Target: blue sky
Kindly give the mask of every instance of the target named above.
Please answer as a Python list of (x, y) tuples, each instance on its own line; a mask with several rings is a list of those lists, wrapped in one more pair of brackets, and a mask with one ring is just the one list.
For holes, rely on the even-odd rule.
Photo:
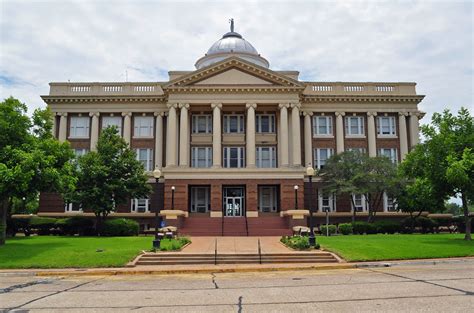
[(166, 81), (168, 70), (192, 70), (197, 59), (229, 29), (228, 19), (234, 17), (237, 30), (269, 61), (273, 70), (299, 70), (301, 79), (315, 81), (416, 81), (418, 93), (427, 95), (420, 107), (428, 115), (421, 121), (427, 123), (432, 113), (448, 108), (456, 110), (463, 106), (473, 109), (473, 36), (473, 1), (218, 1), (80, 1), (42, 1), (0, 0), (0, 97), (16, 96), (26, 103), (31, 110), (45, 105), (39, 96), (49, 92), (48, 83), (52, 81), (125, 81), (127, 71), (129, 81)]

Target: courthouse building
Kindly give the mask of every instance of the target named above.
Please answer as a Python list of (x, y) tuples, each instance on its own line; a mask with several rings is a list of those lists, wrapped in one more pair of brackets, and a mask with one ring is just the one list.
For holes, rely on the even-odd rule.
[[(150, 176), (149, 184), (156, 184), (151, 172), (158, 167), (162, 172), (162, 187), (147, 198), (130, 200), (111, 215), (138, 219), (143, 228), (153, 227), (155, 210), (160, 207), (167, 224), (178, 225), (182, 233), (193, 235), (269, 235), (286, 234), (292, 225), (306, 224), (309, 213), (309, 189), (304, 169), (309, 166), (320, 169), (331, 155), (348, 150), (358, 150), (371, 156), (382, 155), (389, 157), (394, 163), (400, 162), (419, 139), (419, 120), (424, 114), (417, 109), (424, 96), (417, 95), (414, 82), (335, 82), (301, 81), (297, 70), (277, 71), (271, 69), (268, 61), (247, 41), (232, 29), (215, 43), (195, 64), (195, 71), (169, 71), (169, 80), (164, 82), (58, 82), (50, 83), (50, 94), (42, 97), (55, 114), (54, 134), (61, 141), (69, 141), (78, 156), (95, 149), (101, 129), (114, 124), (136, 154)], [(353, 209), (363, 218), (368, 214), (363, 195), (353, 195), (357, 207), (353, 207), (349, 197), (336, 197), (324, 191), (324, 187), (315, 179), (313, 208), (318, 222), (328, 210), (332, 222), (349, 220)], [(93, 215), (88, 209), (65, 203), (58, 194), (43, 193), (40, 198), (39, 216)], [(379, 216), (401, 217), (389, 195), (384, 195), (383, 205), (377, 209)]]

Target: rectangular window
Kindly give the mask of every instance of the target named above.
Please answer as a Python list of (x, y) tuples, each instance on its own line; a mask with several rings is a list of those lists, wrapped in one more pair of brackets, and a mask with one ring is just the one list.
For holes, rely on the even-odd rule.
[(361, 194), (353, 194), (352, 196), (353, 200), (353, 204), (351, 201), (352, 210), (354, 210), (354, 205), (357, 212), (363, 212), (367, 211), (366, 207), (367, 207), (366, 202), (365, 195)]
[(256, 117), (256, 132), (259, 133), (274, 133), (275, 131), (275, 115), (273, 114), (257, 114)]
[(194, 187), (190, 187), (190, 197), (191, 195), (190, 203), (191, 207), (190, 208), (190, 212), (193, 213), (206, 213), (210, 211), (210, 187), (206, 186), (202, 186), (196, 187), (198, 186)]
[(77, 203), (66, 203), (65, 206), (65, 212), (82, 212), (82, 205)]
[(332, 117), (330, 116), (325, 116), (315, 115), (317, 116), (313, 116), (313, 136), (328, 136), (333, 135), (332, 126)]
[(276, 148), (273, 146), (265, 146), (263, 147), (257, 147), (256, 150), (256, 164), (258, 168), (275, 168), (276, 166)]
[(153, 137), (154, 121), (154, 120), (153, 116), (134, 116), (134, 137), (138, 138), (143, 137)]
[(224, 147), (224, 167), (229, 168), (241, 168), (245, 167), (245, 149), (242, 147)]
[(122, 134), (122, 117), (118, 116), (103, 116), (102, 119), (102, 129), (104, 129), (110, 126), (114, 126), (117, 128), (119, 136), (120, 135)]
[(192, 132), (196, 134), (201, 133), (212, 133), (212, 116), (209, 114), (197, 114), (199, 115), (194, 114), (196, 115), (192, 115)]
[(380, 116), (378, 117), (377, 118), (377, 134), (381, 136), (392, 136), (396, 135), (396, 132), (395, 117), (391, 116)]
[(379, 156), (384, 156), (390, 159), (392, 163), (396, 164), (398, 162), (397, 149), (395, 148), (381, 148), (377, 151), (379, 152)]
[(137, 160), (141, 162), (143, 164), (145, 172), (146, 171), (152, 171), (153, 169), (153, 149), (145, 148), (138, 148), (140, 149), (136, 149), (136, 154)]
[(192, 147), (192, 159), (191, 166), (195, 168), (208, 168), (212, 166), (212, 147)]
[(319, 208), (320, 212), (331, 212), (335, 211), (335, 197), (330, 193), (328, 193), (323, 190), (319, 190), (318, 195), (318, 200)]
[(362, 136), (365, 134), (364, 129), (364, 117), (360, 116), (346, 116), (345, 121), (345, 126), (346, 136)]
[(223, 125), (224, 131), (224, 133), (244, 133), (244, 115), (224, 115)]
[(258, 210), (261, 212), (277, 212), (278, 210), (278, 197), (277, 186), (259, 186), (258, 189)]
[(145, 213), (149, 212), (150, 203), (150, 199), (146, 198), (140, 198), (136, 199), (132, 199), (131, 206), (131, 212), (136, 213)]
[(396, 199), (391, 196), (387, 195), (388, 194), (384, 192), (383, 196), (384, 206), (384, 211), (389, 212), (394, 212), (398, 211), (398, 207), (395, 200)]
[(333, 149), (331, 148), (316, 148), (318, 149), (314, 149), (314, 163), (312, 164), (315, 164), (317, 169), (320, 169), (324, 167), (327, 161), (333, 154)]
[(89, 149), (83, 148), (78, 148), (74, 149), (75, 156), (78, 157), (82, 156), (89, 152)]
[(358, 147), (354, 148), (346, 148), (346, 151), (350, 151), (357, 152), (361, 154), (365, 154), (366, 152), (366, 148), (361, 148)]
[(89, 138), (89, 132), (90, 118), (88, 117), (76, 116), (72, 116), (70, 120), (70, 132), (69, 137), (72, 138)]

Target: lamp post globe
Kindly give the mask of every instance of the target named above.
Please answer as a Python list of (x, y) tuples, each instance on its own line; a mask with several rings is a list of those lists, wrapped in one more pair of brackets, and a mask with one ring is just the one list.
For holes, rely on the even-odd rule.
[(160, 172), (162, 171), (157, 168), (155, 168), (155, 169), (152, 173), (154, 178), (157, 180), (159, 180), (159, 177), (160, 179), (162, 173)]
[(297, 192), (299, 188), (299, 186), (298, 185), (294, 185), (295, 197), (295, 210), (299, 209), (298, 208), (298, 203)]

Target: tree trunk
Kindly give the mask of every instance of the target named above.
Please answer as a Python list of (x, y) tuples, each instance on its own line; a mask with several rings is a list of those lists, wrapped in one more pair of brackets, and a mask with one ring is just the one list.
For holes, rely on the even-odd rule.
[(7, 218), (9, 204), (8, 203), (8, 199), (5, 199), (1, 201), (0, 206), (0, 246), (5, 244), (6, 238), (6, 230), (7, 226), (6, 222)]
[(471, 218), (469, 215), (469, 211), (466, 194), (462, 193), (461, 192), (463, 211), (464, 211), (465, 229), (465, 235), (464, 239), (468, 241), (470, 241), (472, 240), (471, 235)]

